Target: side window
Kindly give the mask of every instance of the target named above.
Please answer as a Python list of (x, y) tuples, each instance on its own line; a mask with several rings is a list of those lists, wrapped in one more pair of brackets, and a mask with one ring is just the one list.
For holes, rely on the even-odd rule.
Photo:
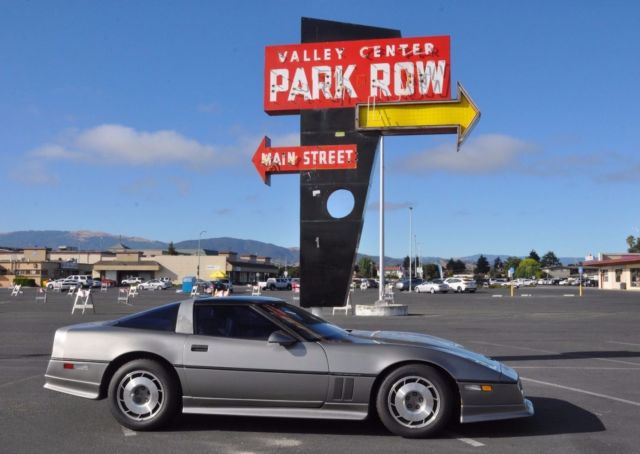
[(271, 333), (280, 329), (279, 327), (263, 316), (248, 306), (240, 305), (235, 306), (231, 305), (222, 305), (213, 304), (209, 305), (195, 305), (194, 310), (195, 323), (194, 330), (194, 334), (221, 337), (256, 340), (267, 340)]
[(134, 314), (118, 320), (114, 325), (120, 327), (160, 331), (175, 331), (177, 316), (180, 303), (172, 303), (172, 304), (149, 310), (139, 314)]

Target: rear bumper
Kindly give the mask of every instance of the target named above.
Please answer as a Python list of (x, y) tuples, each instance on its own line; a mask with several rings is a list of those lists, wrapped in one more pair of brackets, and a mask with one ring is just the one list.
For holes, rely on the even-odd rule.
[[(45, 381), (44, 388), (85, 398), (94, 399), (100, 399), (100, 393), (101, 381), (108, 364), (107, 363), (56, 359), (50, 359), (45, 376)], [(64, 368), (65, 364), (73, 365), (73, 368)]]
[(461, 408), (460, 423), (468, 423), (501, 420), (528, 417), (533, 416), (535, 412), (532, 402), (525, 398), (520, 382), (516, 383), (500, 384), (492, 384), (493, 391), (489, 392), (481, 391), (475, 389), (483, 384), (479, 383), (460, 383), (459, 388), (461, 399)]

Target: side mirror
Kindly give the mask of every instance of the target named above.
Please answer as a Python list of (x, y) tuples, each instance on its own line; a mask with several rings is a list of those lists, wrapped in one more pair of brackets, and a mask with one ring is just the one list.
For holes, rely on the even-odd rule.
[(298, 341), (290, 335), (283, 331), (279, 330), (272, 333), (271, 334), (268, 339), (268, 343), (276, 343), (283, 346), (289, 346), (294, 344)]

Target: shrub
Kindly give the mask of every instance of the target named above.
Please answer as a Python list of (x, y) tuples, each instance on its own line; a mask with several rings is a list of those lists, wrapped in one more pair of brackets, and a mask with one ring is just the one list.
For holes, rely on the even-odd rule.
[(25, 287), (35, 287), (36, 283), (34, 279), (32, 278), (17, 277), (15, 278), (14, 279), (14, 285), (21, 285)]

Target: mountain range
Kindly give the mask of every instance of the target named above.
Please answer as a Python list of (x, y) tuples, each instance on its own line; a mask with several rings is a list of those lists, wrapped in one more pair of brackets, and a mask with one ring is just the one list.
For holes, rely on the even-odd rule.
[[(19, 231), (4, 233), (0, 233), (0, 248), (46, 247), (56, 249), (62, 246), (71, 247), (81, 250), (106, 250), (116, 247), (122, 244), (132, 249), (167, 249), (169, 243), (137, 237), (132, 237), (92, 231), (75, 231), (42, 230), (38, 231)], [(233, 251), (239, 254), (252, 254), (271, 257), (274, 262), (284, 264), (297, 264), (299, 260), (299, 248), (295, 247), (288, 248), (255, 240), (221, 237), (217, 238), (204, 238), (200, 240), (200, 248), (205, 249), (223, 251)], [(198, 239), (175, 242), (174, 247), (178, 250), (196, 249), (198, 245)], [(436, 257), (421, 257), (422, 263), (440, 263), (444, 265), (450, 258)], [(577, 263), (582, 261), (583, 257), (558, 257), (564, 265)], [(467, 263), (476, 263), (481, 254), (462, 257), (453, 257)], [(491, 265), (498, 256), (504, 261), (509, 255), (483, 254)], [(403, 258), (385, 257), (385, 264), (390, 265), (402, 263)], [(364, 255), (377, 261), (377, 256), (359, 254), (358, 259)]]

